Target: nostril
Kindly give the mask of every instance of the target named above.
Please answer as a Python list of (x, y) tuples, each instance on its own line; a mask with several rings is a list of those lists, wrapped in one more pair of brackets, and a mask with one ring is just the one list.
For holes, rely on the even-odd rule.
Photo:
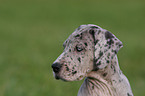
[(62, 64), (57, 63), (53, 63), (55, 64), (52, 64), (53, 71), (56, 73), (58, 73), (60, 70), (62, 66), (60, 65)]
[(53, 67), (53, 71), (57, 73), (59, 72), (60, 68), (56, 66), (57, 67)]

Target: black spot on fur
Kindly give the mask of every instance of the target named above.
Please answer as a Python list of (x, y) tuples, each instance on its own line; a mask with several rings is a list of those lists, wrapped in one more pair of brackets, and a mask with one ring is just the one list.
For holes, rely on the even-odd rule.
[(119, 48), (123, 46), (123, 44), (119, 44)]
[(111, 45), (115, 43), (114, 42), (112, 39), (109, 39), (107, 42), (107, 44)]
[(82, 33), (80, 34), (78, 34), (73, 37), (78, 38), (82, 39)]
[(74, 65), (72, 69), (76, 69), (74, 67)]
[(69, 52), (71, 52), (71, 49), (69, 49)]
[(113, 55), (112, 54), (111, 59), (113, 59), (115, 55)]
[(80, 35), (78, 34), (74, 37), (80, 37)]
[(66, 71), (69, 71), (69, 69), (67, 65), (65, 65), (66, 67)]
[(85, 42), (84, 44), (87, 46), (89, 45)]
[(109, 60), (106, 60), (106, 63), (109, 63)]
[(82, 32), (80, 35), (80, 39), (82, 39)]
[(73, 71), (72, 73), (73, 75), (77, 73), (77, 71)]
[(99, 56), (101, 57), (103, 54), (104, 53), (100, 51)]
[(101, 65), (101, 61), (100, 61), (96, 64), (97, 66)]
[(95, 43), (95, 33), (93, 29), (90, 29), (89, 32), (92, 36), (94, 41), (94, 45)]
[(114, 53), (117, 54), (117, 50), (114, 50)]
[(91, 29), (90, 28), (89, 33), (94, 36), (94, 32), (95, 33), (93, 29)]
[(71, 59), (72, 60), (73, 60), (72, 56)]
[(112, 47), (109, 45), (108, 49), (110, 49)]
[(98, 36), (101, 32), (101, 31), (100, 29), (98, 32)]
[(119, 48), (123, 46), (124, 45), (120, 42), (116, 42), (116, 45), (120, 46), (119, 47)]
[(113, 80), (114, 83), (117, 83), (116, 80)]
[(120, 80), (118, 81), (121, 82), (124, 80), (122, 79)]
[(78, 60), (81, 64), (81, 58), (79, 56)]
[(117, 54), (117, 50), (112, 50), (112, 53), (113, 51), (116, 55)]
[(106, 31), (105, 34), (105, 38), (108, 39), (114, 38), (113, 34), (108, 31)]
[(107, 73), (104, 73), (103, 76), (106, 77), (107, 75)]
[(99, 69), (99, 68), (95, 66), (93, 70), (94, 71), (98, 71)]
[(109, 45), (105, 44), (104, 47), (107, 47)]
[(94, 41), (95, 46), (97, 44), (99, 40), (98, 39)]
[(98, 58), (94, 60), (94, 64), (96, 64), (96, 62), (100, 59)]
[(99, 28), (95, 26), (91, 26), (90, 28), (94, 28), (98, 29)]

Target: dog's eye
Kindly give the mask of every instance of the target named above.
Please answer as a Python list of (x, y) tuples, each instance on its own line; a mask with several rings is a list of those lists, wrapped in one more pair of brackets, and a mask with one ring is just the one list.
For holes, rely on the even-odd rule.
[(76, 49), (79, 53), (80, 52), (83, 50), (83, 47), (78, 45), (77, 47), (76, 45)]

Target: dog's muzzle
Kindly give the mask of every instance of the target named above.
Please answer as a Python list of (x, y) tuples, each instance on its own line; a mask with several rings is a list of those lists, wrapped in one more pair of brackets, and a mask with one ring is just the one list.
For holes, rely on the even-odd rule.
[(57, 63), (53, 63), (55, 64), (52, 64), (53, 71), (56, 73), (60, 73), (59, 72), (62, 66), (60, 65), (62, 64)]
[(55, 74), (55, 78), (58, 79), (59, 79), (58, 73), (60, 72), (62, 65), (58, 63), (53, 63), (52, 66), (52, 68)]

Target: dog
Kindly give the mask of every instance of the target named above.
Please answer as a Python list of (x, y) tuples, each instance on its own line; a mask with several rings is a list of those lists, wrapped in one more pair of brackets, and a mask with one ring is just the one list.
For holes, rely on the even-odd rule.
[(120, 48), (124, 47), (123, 46), (122, 42), (117, 38), (116, 39), (115, 35), (108, 31), (96, 25), (90, 24), (86, 25), (82, 25), (77, 28), (68, 38), (64, 43), (63, 46), (64, 46), (64, 50), (62, 54), (56, 59), (52, 65), (54, 76), (56, 79), (60, 79), (64, 81), (74, 81), (81, 80), (85, 77), (86, 77), (78, 92), (78, 96), (133, 96), (133, 94), (128, 80), (126, 76), (121, 71), (118, 63), (117, 54)]

